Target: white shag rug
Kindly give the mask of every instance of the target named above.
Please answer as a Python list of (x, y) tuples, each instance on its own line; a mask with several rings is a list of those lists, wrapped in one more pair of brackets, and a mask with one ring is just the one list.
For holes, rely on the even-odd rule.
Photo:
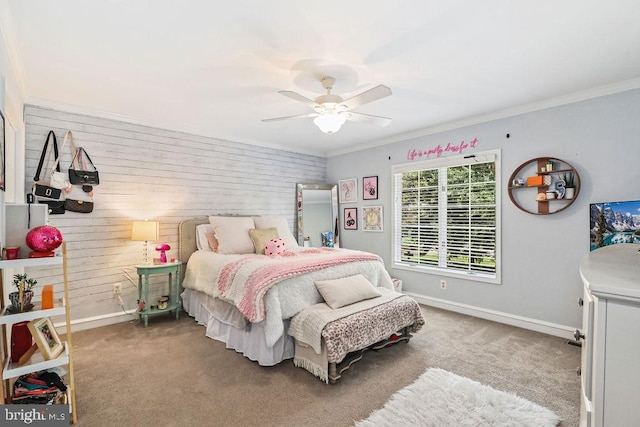
[(560, 421), (559, 417), (550, 410), (515, 395), (500, 391), (467, 378), (459, 376), (441, 369), (430, 368), (412, 384), (395, 393), (384, 407), (371, 413), (367, 419), (356, 423), (356, 427), (407, 426), (497, 426), (513, 427), (518, 426), (537, 427), (556, 426)]

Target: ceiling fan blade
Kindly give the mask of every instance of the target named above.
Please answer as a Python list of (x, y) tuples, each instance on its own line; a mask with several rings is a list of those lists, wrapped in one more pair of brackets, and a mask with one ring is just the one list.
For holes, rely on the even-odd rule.
[(316, 102), (301, 95), (296, 92), (290, 91), (281, 91), (277, 92), (291, 99), (295, 100), (304, 104), (312, 108), (314, 108), (318, 106)]
[(392, 95), (391, 89), (383, 85), (379, 85), (375, 87), (352, 97), (348, 99), (341, 103), (341, 105), (345, 105), (349, 110), (357, 107), (361, 105), (375, 101), (384, 97)]
[(319, 115), (316, 113), (307, 113), (309, 114), (305, 114), (290, 116), (280, 117), (276, 118), (262, 119), (263, 122), (269, 122), (293, 119), (315, 117)]
[(390, 118), (359, 113), (353, 112), (348, 112), (348, 120), (364, 122), (382, 127), (384, 127), (390, 124), (392, 119)]

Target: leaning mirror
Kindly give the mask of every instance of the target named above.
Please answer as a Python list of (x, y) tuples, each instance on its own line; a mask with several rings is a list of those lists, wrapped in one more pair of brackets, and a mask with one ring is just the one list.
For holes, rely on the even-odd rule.
[(297, 188), (297, 233), (298, 243), (302, 246), (318, 247), (330, 245), (326, 238), (330, 232), (332, 239), (332, 243), (336, 241), (337, 236), (332, 236), (336, 229), (338, 215), (337, 184), (316, 184), (298, 183)]

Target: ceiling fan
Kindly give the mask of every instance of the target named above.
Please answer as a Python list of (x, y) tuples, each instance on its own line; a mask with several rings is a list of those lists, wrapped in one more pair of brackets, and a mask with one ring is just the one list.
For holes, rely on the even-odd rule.
[(389, 118), (354, 112), (351, 110), (357, 107), (377, 100), (392, 94), (391, 89), (383, 85), (379, 85), (373, 88), (345, 100), (340, 96), (330, 93), (336, 80), (332, 77), (326, 76), (321, 79), (322, 86), (327, 90), (326, 94), (319, 96), (314, 100), (305, 97), (296, 92), (290, 91), (279, 91), (279, 93), (292, 99), (302, 103), (312, 108), (315, 111), (312, 113), (261, 120), (267, 122), (301, 118), (309, 118), (314, 117), (314, 123), (319, 127), (322, 132), (330, 134), (337, 132), (346, 120), (365, 122), (383, 127), (388, 125), (392, 120)]

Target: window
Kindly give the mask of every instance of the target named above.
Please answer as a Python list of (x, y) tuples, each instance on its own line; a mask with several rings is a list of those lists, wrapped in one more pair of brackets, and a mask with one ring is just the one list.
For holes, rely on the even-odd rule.
[(403, 268), (441, 275), (454, 276), (500, 284), (499, 265), (500, 200), (500, 180), (499, 149), (470, 156), (458, 156), (393, 166), (392, 171), (395, 191), (394, 218), (394, 267)]

